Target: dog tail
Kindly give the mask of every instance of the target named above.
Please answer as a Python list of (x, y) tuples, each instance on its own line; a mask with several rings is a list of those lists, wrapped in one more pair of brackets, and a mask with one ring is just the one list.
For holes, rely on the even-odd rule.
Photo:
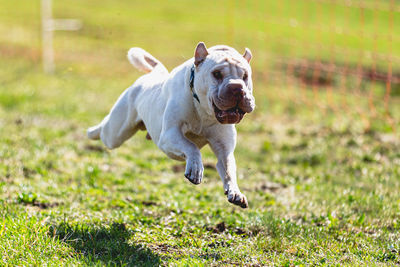
[(134, 47), (129, 50), (127, 55), (128, 59), (133, 66), (139, 70), (143, 72), (148, 73), (154, 71), (166, 73), (168, 73), (168, 71), (163, 64), (149, 53), (143, 49), (138, 47)]

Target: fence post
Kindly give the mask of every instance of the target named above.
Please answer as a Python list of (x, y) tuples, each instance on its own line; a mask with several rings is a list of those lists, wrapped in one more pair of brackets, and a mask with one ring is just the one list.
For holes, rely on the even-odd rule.
[(55, 68), (54, 58), (53, 37), (53, 32), (56, 30), (66, 30), (70, 31), (79, 30), (82, 25), (81, 21), (73, 19), (52, 19), (52, 0), (41, 0), (41, 10), (42, 32), (42, 51), (43, 69), (45, 73), (53, 73)]

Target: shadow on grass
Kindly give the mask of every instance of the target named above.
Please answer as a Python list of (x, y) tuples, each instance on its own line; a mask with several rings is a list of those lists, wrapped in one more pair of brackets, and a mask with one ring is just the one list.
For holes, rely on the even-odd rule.
[(118, 223), (114, 223), (110, 225), (80, 224), (70, 224), (65, 222), (55, 226), (51, 226), (49, 234), (57, 237), (60, 241), (65, 243), (74, 248), (75, 250), (87, 264), (101, 264), (121, 266), (158, 266), (162, 263), (160, 257), (149, 249), (141, 245), (136, 245), (130, 242), (132, 231), (128, 230), (124, 224)]

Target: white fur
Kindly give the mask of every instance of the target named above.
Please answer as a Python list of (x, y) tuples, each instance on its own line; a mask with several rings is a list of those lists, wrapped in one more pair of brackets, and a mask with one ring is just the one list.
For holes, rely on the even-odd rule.
[(218, 50), (221, 46), (209, 48), (207, 58), (196, 69), (194, 88), (200, 99), (200, 104), (193, 97), (189, 86), (190, 70), (193, 65), (194, 59), (192, 58), (176, 68), (171, 73), (156, 59), (142, 48), (131, 48), (128, 53), (128, 59), (138, 69), (147, 73), (139, 78), (133, 85), (124, 91), (103, 121), (96, 126), (89, 128), (87, 134), (90, 139), (101, 139), (106, 146), (111, 149), (118, 147), (139, 130), (147, 130), (151, 138), (158, 147), (170, 157), (177, 160), (186, 160), (185, 176), (194, 184), (199, 184), (203, 176), (203, 167), (200, 150), (204, 145), (209, 144), (218, 158), (217, 169), (223, 182), (224, 188), (230, 202), (247, 208), (247, 199), (240, 191), (236, 181), (236, 167), (233, 153), (236, 145), (236, 130), (234, 124), (220, 124), (216, 119), (213, 112), (211, 97), (218, 89), (215, 85), (210, 72), (212, 68), (221, 63), (227, 57), (235, 58), (249, 73), (249, 81), (247, 91), (253, 109), (254, 107), (254, 100), (251, 93), (251, 69), (246, 59), (231, 47), (223, 47), (228, 50)]

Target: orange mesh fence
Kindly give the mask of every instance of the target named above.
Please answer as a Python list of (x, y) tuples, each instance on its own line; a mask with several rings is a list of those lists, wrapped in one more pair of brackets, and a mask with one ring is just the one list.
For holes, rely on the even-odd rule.
[[(365, 124), (368, 129), (372, 120), (384, 121), (393, 130), (397, 130), (400, 117), (400, 3), (393, 0), (293, 0), (271, 1), (257, 0), (259, 1), (228, 1), (228, 28), (235, 27), (228, 31), (228, 41), (247, 45), (264, 56), (258, 70), (260, 70), (267, 83), (278, 83), (280, 87), (286, 87), (294, 102), (343, 114), (356, 114)], [(243, 24), (256, 25), (258, 31), (257, 36), (245, 36), (245, 26), (240, 30), (240, 22), (236, 22), (244, 8), (249, 5), (247, 12), (256, 10)]]

